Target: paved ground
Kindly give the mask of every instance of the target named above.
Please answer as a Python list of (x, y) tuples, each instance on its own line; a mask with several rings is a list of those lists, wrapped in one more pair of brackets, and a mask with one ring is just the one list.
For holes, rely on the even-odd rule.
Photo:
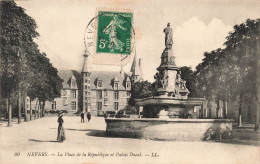
[[(185, 164), (196, 163), (200, 164), (207, 163), (221, 163), (225, 164), (232, 163), (239, 164), (252, 163), (260, 163), (259, 134), (248, 128), (235, 129), (235, 138), (232, 140), (227, 140), (220, 142), (178, 142), (156, 141), (140, 139), (122, 138), (113, 138), (105, 136), (105, 130), (106, 126), (103, 118), (93, 117), (90, 123), (80, 123), (80, 117), (68, 117), (64, 116), (64, 125), (67, 138), (64, 143), (60, 143), (56, 142), (57, 128), (57, 117), (48, 117), (20, 124), (13, 122), (13, 127), (6, 127), (6, 122), (0, 122), (0, 164), (16, 163), (38, 163), (36, 164), (57, 163), (129, 163), (177, 163)], [(247, 133), (243, 132), (248, 129)], [(245, 134), (250, 134), (251, 137)]]

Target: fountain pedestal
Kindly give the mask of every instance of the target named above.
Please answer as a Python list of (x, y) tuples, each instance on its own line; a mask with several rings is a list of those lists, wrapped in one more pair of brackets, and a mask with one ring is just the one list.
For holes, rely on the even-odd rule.
[(224, 119), (198, 119), (195, 109), (197, 105), (203, 109), (203, 104), (207, 101), (203, 98), (188, 98), (189, 91), (186, 87), (186, 81), (181, 78), (181, 73), (175, 62), (175, 57), (172, 48), (172, 31), (169, 25), (164, 31), (166, 34), (165, 43), (166, 47), (161, 56), (161, 64), (157, 69), (158, 71), (155, 76), (157, 93), (155, 96), (136, 100), (136, 104), (143, 109), (143, 114), (142, 118), (135, 119), (127, 118), (106, 118), (107, 127), (106, 131), (108, 136), (127, 137), (134, 137), (150, 139), (169, 140), (186, 140), (184, 141), (203, 140), (225, 138), (231, 137), (232, 131), (232, 120)]

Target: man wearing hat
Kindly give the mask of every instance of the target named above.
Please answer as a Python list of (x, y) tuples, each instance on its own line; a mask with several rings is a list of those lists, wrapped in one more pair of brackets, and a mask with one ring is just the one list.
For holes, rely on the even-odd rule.
[(65, 132), (63, 126), (64, 120), (63, 122), (62, 116), (65, 114), (61, 111), (60, 110), (58, 117), (59, 117), (57, 122), (59, 123), (58, 130), (58, 134), (57, 138), (58, 142), (63, 142), (65, 139)]

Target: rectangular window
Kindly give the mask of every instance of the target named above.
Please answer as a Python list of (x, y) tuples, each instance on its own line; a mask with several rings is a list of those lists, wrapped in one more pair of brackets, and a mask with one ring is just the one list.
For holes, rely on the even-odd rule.
[(118, 89), (119, 85), (118, 83), (114, 83), (114, 89)]
[(71, 108), (72, 110), (76, 110), (76, 102), (71, 102)]
[(72, 87), (76, 87), (76, 83), (74, 82), (72, 82)]
[(56, 108), (56, 101), (52, 101), (52, 110), (55, 110)]
[(130, 91), (127, 91), (127, 95), (128, 97), (132, 95), (131, 94)]
[(86, 95), (90, 96), (91, 94), (91, 92), (87, 92), (89, 93)]
[(119, 97), (119, 91), (114, 91), (114, 99), (118, 99)]
[(97, 102), (97, 110), (102, 110), (102, 102)]
[(130, 82), (127, 82), (126, 85), (127, 88), (130, 88), (131, 86)]
[(86, 86), (85, 84), (84, 89), (87, 90), (88, 88), (87, 84)]
[(88, 83), (88, 81), (89, 80), (85, 79), (85, 83)]
[(66, 96), (67, 92), (66, 90), (63, 90), (63, 96)]
[(102, 92), (103, 91), (99, 90), (97, 92), (97, 98), (100, 99), (102, 98)]
[(89, 92), (85, 91), (85, 95), (89, 94), (87, 93)]
[(108, 98), (104, 98), (104, 103), (105, 105), (108, 101)]
[(88, 99), (88, 97), (85, 97), (85, 101), (89, 100)]
[(71, 90), (71, 96), (72, 98), (76, 98), (76, 90)]
[(102, 87), (102, 82), (100, 81), (96, 84), (98, 84), (98, 87)]
[(114, 102), (114, 110), (118, 110), (119, 103), (118, 102)]
[(90, 86), (86, 87), (89, 89), (87, 90), (90, 90)]
[(104, 91), (104, 95), (107, 96), (108, 96), (108, 91)]

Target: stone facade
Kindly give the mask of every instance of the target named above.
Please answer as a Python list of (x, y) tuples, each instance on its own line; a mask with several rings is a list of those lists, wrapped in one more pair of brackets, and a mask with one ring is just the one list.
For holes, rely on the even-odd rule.
[(104, 115), (105, 112), (110, 111), (114, 111), (116, 112), (122, 109), (128, 109), (128, 101), (131, 95), (131, 84), (138, 81), (142, 81), (141, 64), (141, 60), (138, 60), (136, 56), (134, 57), (130, 74), (123, 71), (122, 66), (120, 72), (98, 71), (92, 71), (90, 68), (91, 63), (89, 58), (87, 54), (84, 54), (84, 63), (83, 68), (81, 73), (82, 79), (82, 90), (81, 94), (82, 100), (82, 112), (90, 112), (94, 115), (100, 116)]
[[(73, 73), (73, 71), (69, 70), (62, 70), (58, 71), (58, 74), (63, 81), (62, 85), (63, 87), (61, 91), (61, 97), (57, 98), (56, 98), (52, 101), (46, 101), (45, 105), (45, 109), (48, 111), (49, 110), (65, 110), (71, 113), (73, 113), (77, 112), (79, 108), (78, 107), (79, 94), (78, 90), (77, 81)], [(28, 96), (26, 99), (26, 104), (25, 106), (27, 110), (30, 110), (30, 99)], [(37, 100), (35, 100), (31, 102), (31, 106), (33, 110), (36, 108)]]
[[(91, 76), (91, 104), (90, 108), (92, 113), (95, 115), (102, 115), (107, 111), (117, 111), (122, 109), (126, 109), (128, 105), (128, 101), (130, 97), (131, 84), (130, 77), (129, 75), (123, 72), (105, 72), (101, 71), (103, 72), (93, 72)], [(85, 97), (86, 101), (89, 97)]]

